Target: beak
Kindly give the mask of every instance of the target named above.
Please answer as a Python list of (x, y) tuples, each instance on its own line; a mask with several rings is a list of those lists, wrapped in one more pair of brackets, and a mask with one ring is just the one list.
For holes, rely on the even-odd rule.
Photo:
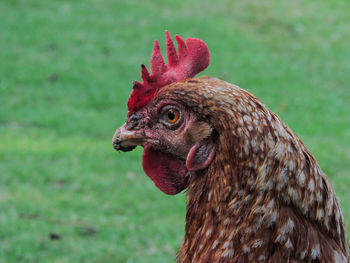
[(133, 150), (136, 146), (141, 145), (142, 145), (146, 142), (147, 138), (143, 130), (128, 130), (126, 124), (125, 124), (116, 130), (112, 139), (113, 146), (115, 150), (119, 151), (120, 150), (124, 152), (127, 152)]

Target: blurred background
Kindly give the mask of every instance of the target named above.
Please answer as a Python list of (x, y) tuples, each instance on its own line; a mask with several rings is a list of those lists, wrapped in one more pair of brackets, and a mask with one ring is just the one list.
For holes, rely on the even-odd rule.
[(205, 41), (211, 50), (211, 65), (203, 74), (224, 79), (253, 93), (282, 118), (301, 138), (315, 156), (330, 179), (341, 202), (349, 233), (350, 216), (350, 2), (346, 0), (305, 1), (251, 0), (244, 1), (218, 0), (161, 1), (55, 0), (1, 0), (0, 7), (0, 263), (7, 262), (173, 262), (184, 233), (185, 213), (185, 193), (169, 197), (157, 189), (141, 169), (141, 149), (121, 155), (112, 149), (111, 141), (114, 130), (124, 123), (127, 110), (126, 103), (134, 79), (140, 80), (140, 63), (149, 64), (154, 39), (158, 39), (164, 51), (166, 28), (172, 36), (195, 37)]

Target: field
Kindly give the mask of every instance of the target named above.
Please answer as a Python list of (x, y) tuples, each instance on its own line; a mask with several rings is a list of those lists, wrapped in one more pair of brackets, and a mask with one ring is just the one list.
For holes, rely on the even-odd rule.
[(143, 172), (141, 165), (142, 149), (127, 153), (118, 153), (112, 149), (111, 140), (114, 130), (123, 124), (126, 114), (126, 103), (134, 79), (140, 80), (140, 63), (148, 65), (154, 39), (158, 39), (162, 48), (165, 43), (164, 29), (168, 29), (171, 35), (202, 38), (211, 50), (211, 65), (203, 74), (217, 77), (236, 84), (253, 93), (282, 118), (301, 138), (315, 156), (330, 179), (340, 200), (350, 233), (350, 5), (347, 0), (305, 1), (250, 0), (246, 1), (219, 0), (162, 1), (52, 0), (1, 0), (0, 6), (0, 263), (24, 262), (31, 263), (112, 262), (173, 262), (184, 233), (185, 195), (167, 196), (158, 190)]

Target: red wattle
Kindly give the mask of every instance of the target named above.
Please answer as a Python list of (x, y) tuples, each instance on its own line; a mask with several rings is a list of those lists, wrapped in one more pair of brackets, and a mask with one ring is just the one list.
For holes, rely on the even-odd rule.
[(179, 160), (175, 157), (171, 155), (154, 149), (146, 144), (144, 150), (142, 164), (145, 172), (151, 179), (158, 188), (165, 193), (169, 195), (174, 195), (184, 190), (187, 186), (187, 171), (185, 163)]

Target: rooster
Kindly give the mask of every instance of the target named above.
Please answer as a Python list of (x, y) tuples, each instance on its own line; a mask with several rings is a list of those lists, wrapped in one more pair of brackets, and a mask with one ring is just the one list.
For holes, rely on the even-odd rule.
[(157, 41), (155, 41), (151, 62), (151, 75), (143, 64), (141, 69), (142, 83), (135, 81), (128, 103), (127, 122), (117, 130), (112, 138), (115, 150), (127, 152), (139, 145), (144, 147), (142, 164), (145, 172), (159, 189), (170, 196), (187, 189), (187, 200), (185, 236), (177, 257), (177, 262), (238, 262), (315, 262), (341, 263), (350, 262), (349, 250), (343, 214), (331, 184), (315, 159), (298, 137), (272, 112), (252, 94), (236, 86), (212, 77), (193, 77), (209, 65), (209, 50), (205, 43), (199, 39), (189, 38), (185, 41), (176, 35), (178, 54), (170, 35), (166, 30), (166, 46), (168, 65), (165, 64)]

